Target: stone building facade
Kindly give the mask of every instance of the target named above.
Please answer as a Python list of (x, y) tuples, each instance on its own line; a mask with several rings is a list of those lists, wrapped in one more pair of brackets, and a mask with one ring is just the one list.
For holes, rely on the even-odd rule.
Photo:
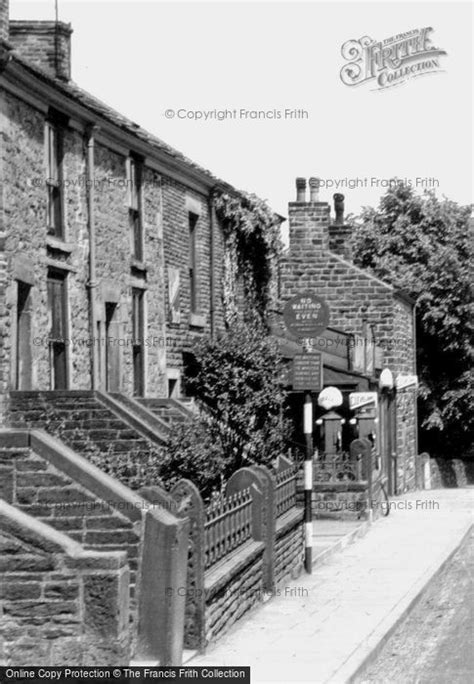
[(237, 191), (87, 93), (71, 80), (70, 45), (71, 27), (63, 23), (18, 21), (8, 22), (8, 3), (2, 3), (0, 82), (0, 168), (2, 188), (0, 211), (4, 299), (1, 317), (3, 347), (1, 352), (2, 396), (9, 390), (94, 389), (147, 397), (179, 397), (182, 393), (183, 358), (196, 338), (215, 334), (224, 324), (224, 289), (225, 240), (211, 201), (216, 190), (238, 195)]
[[(383, 368), (388, 368), (396, 380), (416, 373), (414, 318), (414, 303), (405, 295), (365, 270), (359, 268), (351, 261), (350, 240), (351, 227), (344, 220), (343, 195), (335, 195), (335, 213), (332, 217), (329, 203), (319, 200), (319, 184), (316, 178), (309, 179), (309, 197), (306, 196), (306, 179), (297, 178), (297, 200), (289, 203), (289, 249), (280, 263), (280, 291), (282, 303), (301, 292), (310, 291), (324, 298), (330, 307), (330, 326), (352, 337), (355, 341), (373, 345), (378, 351), (376, 362), (362, 371), (368, 380), (367, 390), (379, 391), (379, 374)], [(393, 443), (390, 448), (395, 462), (392, 475), (393, 491), (402, 492), (414, 486), (415, 458), (417, 448), (416, 427), (416, 390), (411, 387), (396, 391), (392, 423)], [(358, 344), (353, 348), (353, 367), (357, 360)]]

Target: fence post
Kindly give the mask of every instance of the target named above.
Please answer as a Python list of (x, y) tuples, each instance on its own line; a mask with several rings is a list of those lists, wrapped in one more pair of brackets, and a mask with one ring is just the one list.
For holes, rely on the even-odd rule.
[(139, 607), (138, 638), (137, 651), (141, 658), (153, 658), (158, 656), (161, 665), (180, 665), (182, 660), (185, 602), (185, 598), (178, 590), (186, 583), (187, 560), (188, 524), (186, 520), (181, 520), (164, 510), (157, 512), (148, 509), (144, 516), (143, 547), (141, 567), (141, 579), (139, 595)]
[(431, 488), (431, 478), (430, 457), (427, 452), (423, 452), (419, 457), (421, 464), (421, 485), (420, 485), (423, 489), (430, 490)]
[(185, 591), (186, 598), (185, 615), (185, 646), (203, 651), (206, 644), (205, 603), (204, 575), (205, 571), (205, 529), (206, 511), (199, 491), (194, 483), (186, 479), (182, 479), (173, 486), (170, 493), (177, 506), (177, 515), (189, 518), (189, 536), (187, 561), (188, 569)]
[(263, 499), (263, 531), (265, 544), (264, 559), (264, 566), (263, 589), (267, 592), (273, 592), (274, 588), (275, 545), (276, 539), (276, 509), (275, 502), (276, 480), (275, 476), (266, 466), (260, 465), (255, 465), (250, 468), (260, 476), (264, 496)]
[(264, 485), (262, 485), (262, 477), (249, 467), (243, 467), (232, 474), (226, 485), (225, 496), (229, 497), (245, 489), (249, 488), (252, 496), (252, 536), (255, 541), (264, 541), (265, 523), (263, 507), (263, 495)]
[[(351, 461), (357, 459), (358, 464), (357, 469), (357, 473), (361, 472), (362, 477), (367, 480), (367, 504), (366, 504), (369, 521), (372, 521), (373, 516), (372, 505), (372, 470), (373, 466), (372, 459), (372, 455), (371, 451), (372, 447), (370, 440), (364, 438), (352, 440), (349, 448)], [(359, 464), (361, 460), (361, 468)]]

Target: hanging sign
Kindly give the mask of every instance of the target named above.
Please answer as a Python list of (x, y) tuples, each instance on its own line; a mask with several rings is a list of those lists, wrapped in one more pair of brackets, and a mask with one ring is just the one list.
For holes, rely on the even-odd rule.
[(323, 380), (322, 375), (323, 371), (322, 356), (321, 352), (310, 352), (303, 354), (296, 354), (293, 359), (293, 378), (292, 385), (294, 390), (320, 391), (322, 388)]
[(283, 312), (283, 320), (288, 331), (296, 337), (303, 338), (309, 338), (317, 336), (325, 330), (329, 323), (329, 306), (322, 298), (310, 293), (304, 293), (290, 299), (285, 305)]

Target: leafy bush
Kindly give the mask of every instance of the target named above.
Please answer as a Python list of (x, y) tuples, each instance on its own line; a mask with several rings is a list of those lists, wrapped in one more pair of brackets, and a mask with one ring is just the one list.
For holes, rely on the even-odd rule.
[(219, 443), (214, 440), (212, 429), (205, 414), (198, 416), (190, 423), (177, 424), (173, 429), (166, 451), (160, 462), (160, 474), (168, 489), (182, 478), (190, 479), (198, 488), (205, 499), (210, 497), (213, 492), (221, 488), (226, 472), (226, 463)]
[(280, 367), (281, 361), (276, 345), (269, 337), (262, 325), (249, 326), (241, 322), (234, 322), (227, 331), (215, 340), (204, 340), (195, 347), (193, 367), (188, 369), (187, 391), (197, 399), (201, 409), (201, 415), (188, 430), (184, 428), (174, 434), (169, 445), (170, 463), (167, 477), (178, 468), (181, 475), (199, 481), (201, 488), (216, 488), (222, 477), (226, 479), (240, 467), (253, 463), (268, 464), (285, 449), (289, 427), (283, 411), (285, 393), (280, 380)]

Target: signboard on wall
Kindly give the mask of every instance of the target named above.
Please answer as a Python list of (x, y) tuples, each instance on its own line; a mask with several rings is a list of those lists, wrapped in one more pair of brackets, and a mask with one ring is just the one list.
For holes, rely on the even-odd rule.
[(401, 374), (397, 376), (395, 384), (397, 390), (405, 389), (409, 387), (418, 387), (418, 375), (409, 374), (405, 375)]
[(329, 323), (329, 308), (327, 303), (322, 298), (310, 293), (303, 293), (292, 298), (285, 304), (283, 312), (283, 320), (288, 331), (296, 337), (303, 338), (309, 338), (317, 336), (326, 329)]
[(323, 371), (322, 354), (319, 352), (311, 352), (303, 354), (295, 354), (293, 361), (293, 373), (292, 382), (293, 390), (307, 391), (321, 391), (323, 383)]
[(349, 408), (354, 411), (364, 407), (377, 408), (377, 392), (351, 392), (349, 395)]

